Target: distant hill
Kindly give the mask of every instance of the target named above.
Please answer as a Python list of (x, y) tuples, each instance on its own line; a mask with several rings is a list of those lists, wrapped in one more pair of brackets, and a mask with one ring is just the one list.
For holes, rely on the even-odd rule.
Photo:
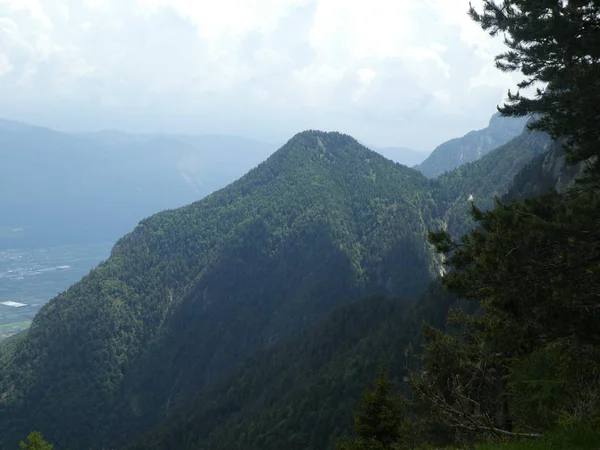
[(372, 293), (408, 298), (422, 291), (439, 269), (437, 260), (425, 238), (428, 229), (439, 224), (435, 219), (429, 179), (414, 170), (392, 162), (345, 135), (311, 131), (298, 134), (262, 164), (232, 184), (186, 207), (161, 213), (144, 220), (116, 244), (109, 259), (66, 292), (51, 300), (37, 315), (28, 333), (0, 351), (0, 359), (13, 362), (0, 368), (0, 448), (10, 448), (29, 429), (39, 430), (60, 448), (110, 447), (142, 433), (172, 413), (192, 393), (221, 377), (254, 352), (284, 342), (346, 302)]
[(0, 200), (0, 250), (5, 248), (114, 241), (131, 229), (143, 218), (163, 210), (179, 207), (197, 200), (228, 184), (262, 161), (275, 150), (271, 145), (237, 137), (215, 136), (134, 135), (111, 131), (83, 134), (69, 134), (0, 119), (0, 190), (5, 193)]
[(460, 138), (456, 138), (446, 142), (437, 147), (422, 163), (414, 167), (428, 177), (436, 177), (460, 166), (475, 161), (484, 156), (492, 150), (501, 146), (522, 133), (528, 118), (506, 118), (497, 113), (490, 120), (488, 127), (476, 131), (472, 131)]

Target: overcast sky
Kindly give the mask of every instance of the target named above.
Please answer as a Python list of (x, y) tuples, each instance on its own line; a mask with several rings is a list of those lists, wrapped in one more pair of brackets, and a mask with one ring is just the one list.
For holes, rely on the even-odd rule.
[(279, 143), (304, 129), (340, 130), (374, 146), (404, 146), (428, 151), (444, 140), (484, 126), (514, 80), (494, 69), (493, 56), (503, 49), (502, 43), (487, 36), (466, 15), (469, 0), (59, 0), (0, 0), (0, 117), (49, 126), (68, 131), (88, 131), (108, 128), (142, 132), (150, 131), (237, 134)]

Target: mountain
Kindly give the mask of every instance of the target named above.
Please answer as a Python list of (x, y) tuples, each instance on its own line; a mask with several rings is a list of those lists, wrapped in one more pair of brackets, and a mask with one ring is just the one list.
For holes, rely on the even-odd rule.
[(472, 131), (460, 138), (455, 138), (440, 145), (420, 164), (414, 167), (428, 177), (437, 177), (443, 173), (477, 160), (496, 148), (504, 144), (521, 134), (527, 122), (527, 118), (506, 118), (497, 113), (490, 119), (488, 127), (476, 131)]
[[(278, 436), (270, 441), (276, 448), (287, 445), (282, 439), (304, 423), (315, 423), (305, 399), (317, 402), (324, 385), (352, 382), (347, 401), (330, 421), (341, 431), (341, 421), (377, 359), (391, 357), (388, 351), (416, 339), (420, 317), (403, 301), (381, 299), (393, 309), (376, 312), (351, 301), (374, 294), (405, 299), (416, 297), (441, 269), (425, 238), (427, 230), (446, 225), (457, 234), (473, 225), (468, 219), (469, 195), (480, 205), (492, 205), (493, 197), (505, 195), (518, 173), (551, 148), (548, 135), (527, 131), (478, 160), (433, 179), (371, 151), (346, 135), (311, 131), (298, 134), (272, 156), (236, 182), (188, 206), (150, 216), (116, 244), (108, 260), (41, 310), (30, 329), (0, 347), (0, 446), (12, 446), (31, 429), (39, 429), (61, 448), (98, 448), (125, 445), (163, 423), (156, 441), (172, 439), (179, 426), (189, 427), (179, 437), (208, 445), (229, 441), (228, 430), (237, 430), (257, 445), (273, 423), (280, 423)], [(350, 317), (365, 315), (361, 330), (385, 328), (391, 335), (351, 335), (355, 320), (336, 322), (336, 309), (348, 305)], [(298, 388), (261, 382), (257, 377), (276, 381), (282, 367), (296, 367), (299, 379), (311, 380)], [(318, 353), (328, 326), (337, 337), (348, 336), (348, 353), (343, 347), (329, 346), (333, 353)], [(313, 342), (297, 354), (299, 366), (284, 358), (283, 365), (271, 365), (271, 355), (279, 355), (304, 342)], [(297, 445), (324, 443), (323, 428), (297, 438)], [(358, 371), (347, 380), (343, 372), (329, 373), (336, 365)], [(414, 306), (438, 302), (436, 295)], [(210, 417), (221, 418), (225, 428), (210, 421)], [(368, 357), (353, 357), (358, 348)], [(380, 314), (391, 319), (384, 327)], [(325, 403), (334, 406), (335, 397)]]
[(235, 180), (272, 153), (271, 145), (236, 137), (208, 136), (133, 135), (111, 131), (83, 134), (60, 133), (49, 129), (0, 120), (0, 189), (7, 194), (0, 199), (0, 250), (8, 248), (68, 244), (113, 242), (132, 228), (143, 218), (163, 210), (182, 206), (197, 200)]
[(98, 448), (122, 443), (145, 432), (170, 415), (191, 394), (226, 375), (253, 352), (285, 342), (348, 301), (376, 293), (407, 298), (420, 293), (440, 268), (425, 238), (427, 229), (436, 225), (430, 181), (416, 171), (390, 161), (341, 134), (310, 131), (298, 134), (266, 161), (234, 183), (188, 206), (158, 214), (144, 220), (114, 246), (110, 258), (69, 290), (53, 299), (38, 313), (29, 331), (2, 347), (0, 360), (12, 362), (0, 368), (0, 446), (12, 447), (29, 429), (38, 429), (60, 448)]
[(412, 167), (421, 163), (428, 157), (429, 153), (420, 151), (417, 151), (402, 147), (368, 147), (380, 154), (393, 161), (407, 166)]
[[(340, 308), (287, 343), (251, 356), (233, 374), (202, 389), (152, 433), (129, 446), (127, 450), (189, 449), (202, 448), (252, 450), (288, 449), (309, 450), (332, 448), (334, 443), (348, 428), (356, 402), (370, 380), (374, 379), (378, 364), (384, 362), (397, 381), (401, 381), (406, 372), (407, 359), (405, 351), (409, 345), (417, 349), (422, 340), (420, 327), (423, 321), (442, 330), (449, 308), (459, 306), (472, 313), (478, 305), (459, 302), (436, 283), (432, 283), (428, 290), (413, 301), (376, 297), (353, 302)], [(458, 234), (458, 225), (464, 232), (471, 224), (459, 219), (460, 215), (468, 216), (468, 201), (459, 191), (474, 192), (482, 205), (492, 205), (493, 197), (505, 195), (507, 189), (522, 198), (541, 193), (550, 188), (570, 182), (573, 170), (569, 168), (557, 172), (562, 156), (560, 145), (551, 142), (547, 134), (526, 132), (483, 158), (432, 181), (432, 188), (451, 197), (457, 195), (456, 202), (448, 202), (446, 216)], [(437, 197), (441, 208), (447, 200)]]

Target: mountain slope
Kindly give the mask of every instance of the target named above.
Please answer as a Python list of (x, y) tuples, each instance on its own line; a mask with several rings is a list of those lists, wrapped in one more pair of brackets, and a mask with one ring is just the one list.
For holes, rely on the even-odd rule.
[[(115, 132), (84, 134), (69, 134), (7, 121), (0, 121), (0, 191), (7, 193), (0, 200), (0, 229), (8, 230), (0, 235), (0, 249), (28, 246), (40, 246), (114, 241), (131, 229), (143, 218), (162, 210), (182, 206), (197, 200), (235, 180), (267, 157), (273, 150), (270, 145), (234, 137), (204, 136), (194, 137), (146, 135), (131, 135)], [(13, 234), (7, 232), (14, 229), (20, 232)]]
[(490, 120), (488, 127), (476, 131), (472, 131), (460, 138), (456, 138), (439, 145), (424, 162), (414, 167), (428, 177), (435, 177), (460, 166), (477, 160), (496, 148), (506, 143), (523, 132), (527, 118), (506, 118), (497, 113)]
[[(372, 298), (356, 302), (337, 310), (318, 325), (303, 332), (300, 337), (287, 344), (249, 358), (233, 376), (219, 382), (200, 392), (152, 434), (132, 445), (128, 450), (173, 448), (184, 449), (206, 448), (217, 449), (328, 449), (348, 426), (356, 400), (369, 381), (374, 378), (377, 364), (383, 360), (396, 378), (401, 379), (405, 368), (404, 350), (409, 343), (417, 347), (420, 340), (420, 325), (423, 320), (438, 328), (443, 328), (445, 315), (454, 298), (434, 283), (430, 289), (414, 303)], [(524, 197), (570, 183), (577, 169), (569, 168), (557, 171), (563, 157), (559, 144), (552, 143), (546, 134), (526, 132), (494, 151), (482, 159), (450, 172), (431, 183), (439, 188), (437, 200), (442, 210), (444, 203), (449, 210), (444, 213), (457, 234), (471, 225), (460, 217), (467, 217), (468, 200), (461, 192), (474, 193), (481, 207), (490, 206), (494, 197), (508, 193)], [(463, 305), (472, 309), (475, 305)]]
[[(336, 311), (318, 325), (303, 332), (300, 337), (289, 343), (251, 357), (233, 376), (213, 384), (195, 396), (152, 434), (132, 445), (129, 450), (174, 448), (183, 449), (209, 448), (214, 449), (330, 449), (333, 443), (348, 427), (357, 398), (375, 374), (377, 364), (383, 360), (396, 378), (401, 380), (405, 365), (404, 349), (410, 344), (418, 347), (420, 326), (423, 320), (436, 327), (443, 328), (446, 311), (455, 300), (440, 287), (435, 284), (414, 303), (372, 298), (353, 303)], [(466, 221), (458, 222), (460, 215), (467, 215), (468, 201), (461, 192), (474, 192), (482, 206), (490, 204), (495, 195), (500, 196), (508, 190), (522, 189), (518, 182), (533, 172), (545, 171), (544, 180), (558, 177), (547, 166), (554, 167), (557, 148), (545, 134), (526, 132), (482, 159), (449, 173), (431, 183), (438, 189), (440, 211), (445, 203), (449, 210), (445, 213), (455, 228), (459, 225), (466, 230)], [(477, 305), (465, 305), (469, 310)], [(542, 161), (546, 170), (539, 169)]]
[(194, 204), (148, 218), (115, 245), (110, 259), (41, 310), (26, 336), (12, 346), (7, 356), (14, 363), (0, 369), (0, 446), (11, 446), (30, 429), (38, 429), (61, 448), (96, 448), (126, 441), (164, 419), (191, 393), (222, 376), (253, 351), (284, 341), (349, 299), (377, 292), (408, 297), (420, 293), (437, 267), (424, 235), (434, 221), (434, 206), (427, 179), (414, 170), (395, 164), (359, 145), (353, 138), (335, 133), (305, 132), (296, 136), (268, 160), (231, 185)]
[(255, 450), (311, 450), (331, 448), (336, 439), (346, 432), (357, 399), (375, 376), (379, 364), (383, 361), (398, 380), (403, 377), (406, 361), (405, 350), (409, 344), (418, 345), (422, 320), (442, 328), (448, 308), (454, 301), (439, 285), (433, 284), (417, 301), (411, 302), (380, 298), (367, 298), (340, 308), (287, 344), (257, 354), (248, 359), (232, 376), (222, 380), (197, 394), (182, 408), (152, 434), (131, 446), (128, 450), (178, 449), (183, 450), (197, 448)]
[(550, 144), (550, 150), (542, 154), (537, 156), (532, 160), (515, 176), (514, 181), (510, 189), (504, 197), (504, 201), (520, 200), (543, 195), (552, 189), (558, 192), (565, 192), (568, 187), (572, 186), (575, 180), (581, 175), (584, 168), (584, 164), (570, 165), (565, 164), (565, 155), (562, 141), (557, 141)]
[(543, 133), (526, 130), (518, 136), (480, 159), (443, 174), (432, 182), (436, 185), (435, 201), (442, 214), (443, 221), (452, 235), (459, 237), (470, 229), (473, 224), (470, 214), (471, 205), (470, 198), (478, 208), (485, 210), (493, 207), (495, 197), (502, 197), (510, 190), (513, 185), (515, 178), (532, 160), (545, 154), (552, 148), (552, 142), (549, 136)]

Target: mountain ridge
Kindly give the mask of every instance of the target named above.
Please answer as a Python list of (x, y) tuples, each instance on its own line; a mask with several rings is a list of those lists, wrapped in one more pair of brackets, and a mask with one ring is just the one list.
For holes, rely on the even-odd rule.
[[(297, 450), (330, 448), (345, 433), (355, 405), (367, 382), (375, 377), (378, 363), (384, 362), (393, 378), (399, 381), (406, 375), (409, 348), (418, 349), (422, 341), (420, 327), (423, 321), (438, 329), (444, 329), (446, 316), (450, 309), (460, 307), (471, 313), (478, 306), (458, 301), (434, 281), (425, 293), (413, 301), (403, 302), (394, 299), (368, 298), (341, 307), (288, 344), (260, 352), (247, 359), (232, 376), (200, 391), (150, 434), (127, 446), (127, 450), (174, 448), (221, 448), (245, 450), (273, 450), (283, 448)], [(470, 186), (484, 208), (515, 179), (506, 197), (515, 196), (522, 198), (542, 193), (547, 189), (572, 182), (574, 169), (556, 171), (563, 156), (559, 144), (551, 142), (546, 134), (527, 132), (478, 161), (449, 173), (440, 181), (442, 185), (460, 180), (461, 174), (475, 177), (472, 181), (464, 180), (460, 190)], [(488, 170), (492, 183), (487, 186), (478, 178), (481, 170)], [(458, 215), (459, 204), (450, 204), (448, 214)]]
[(487, 127), (479, 130), (473, 130), (461, 137), (452, 139), (441, 144), (420, 164), (416, 165), (415, 168), (430, 178), (434, 178), (444, 173), (479, 159), (522, 133), (528, 118), (508, 118), (496, 113), (490, 119)]
[(0, 236), (0, 249), (21, 246), (40, 247), (56, 245), (114, 241), (135, 226), (142, 218), (165, 209), (170, 209), (190, 203), (231, 182), (259, 163), (274, 150), (270, 145), (243, 139), (224, 136), (220, 138), (208, 137), (143, 136), (123, 134), (71, 134), (9, 121), (0, 121), (0, 155), (4, 164), (0, 167), (0, 189), (11, 193), (0, 200), (0, 208), (3, 212), (0, 222), (0, 227), (22, 229), (17, 242), (9, 236)]

